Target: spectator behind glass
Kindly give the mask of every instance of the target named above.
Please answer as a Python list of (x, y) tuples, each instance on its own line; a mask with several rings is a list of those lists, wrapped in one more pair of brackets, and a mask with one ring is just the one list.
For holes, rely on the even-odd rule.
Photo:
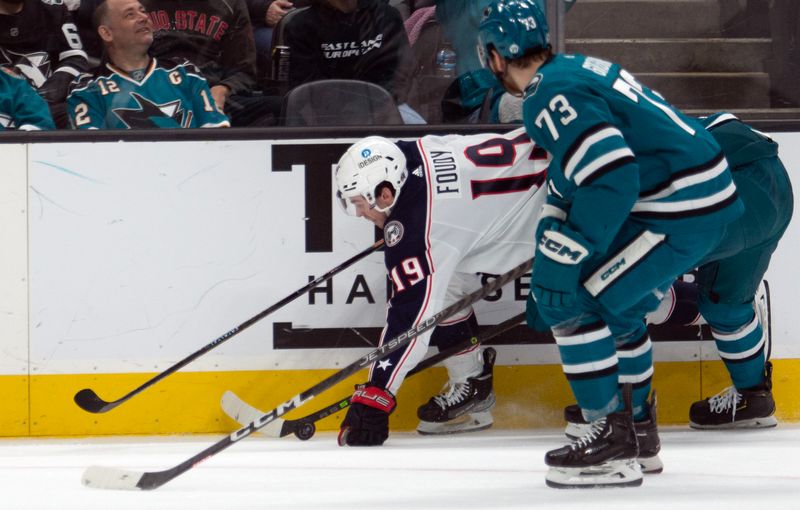
[(65, 102), (71, 80), (88, 69), (88, 63), (77, 28), (65, 6), (58, 0), (0, 0), (0, 65), (11, 68), (27, 80), (47, 102), (57, 126), (66, 128), (67, 120)]
[(153, 25), (144, 7), (138, 0), (106, 0), (94, 11), (93, 22), (102, 41), (107, 59), (92, 75), (84, 75), (75, 84), (67, 102), (72, 126), (79, 129), (126, 128), (156, 128), (225, 127), (229, 125), (228, 119), (216, 107), (207, 84), (195, 66), (186, 61), (178, 63), (152, 57), (147, 53), (153, 41)]
[(312, 0), (247, 0), (248, 7), (254, 35), (257, 59), (257, 74), (260, 79), (270, 76), (271, 64), (271, 48), (273, 29), (282, 18), (290, 11), (296, 8), (308, 7)]
[(324, 79), (352, 79), (370, 82), (380, 85), (394, 96), (406, 123), (424, 123), (423, 119), (406, 104), (413, 62), (408, 40), (400, 14), (385, 1), (367, 0), (313, 0), (310, 8), (293, 16), (284, 28), (284, 36), (290, 51), (289, 84), (291, 88), (304, 83)]
[[(457, 54), (457, 70), (461, 105), (466, 115), (476, 116), (489, 89), (495, 89), (492, 101), (491, 122), (505, 122), (499, 116), (500, 101), (514, 100), (504, 96), (502, 88), (488, 69), (482, 67), (476, 49), (478, 28), (482, 19), (484, 9), (493, 2), (489, 0), (435, 0), (437, 20), (443, 28), (445, 39), (451, 42)], [(533, 0), (542, 11), (546, 12), (547, 0)], [(576, 0), (564, 0), (565, 10), (569, 10), (574, 4)]]
[(230, 116), (233, 126), (243, 126), (266, 122), (267, 108), (262, 97), (251, 97), (256, 85), (255, 76), (256, 55), (252, 28), (245, 0), (142, 0), (153, 22), (155, 37), (151, 50), (152, 56), (176, 59), (181, 58), (189, 60), (198, 66), (207, 80), (217, 106)]
[(6, 68), (0, 66), (0, 131), (9, 129), (26, 130), (51, 130), (55, 128), (51, 115), (46, 103), (28, 83), (25, 79)]

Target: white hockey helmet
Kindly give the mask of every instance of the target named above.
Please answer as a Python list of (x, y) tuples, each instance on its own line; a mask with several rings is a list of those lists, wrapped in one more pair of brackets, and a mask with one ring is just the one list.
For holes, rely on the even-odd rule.
[[(337, 190), (337, 197), (344, 211), (349, 215), (356, 216), (356, 210), (350, 199), (357, 196), (361, 196), (366, 200), (370, 207), (382, 212), (388, 212), (396, 202), (408, 174), (405, 156), (396, 144), (385, 138), (378, 136), (371, 136), (358, 141), (349, 148), (340, 159), (336, 166), (335, 175)], [(382, 182), (388, 182), (394, 189), (395, 200), (390, 206), (382, 208), (377, 205), (375, 195), (376, 189)]]

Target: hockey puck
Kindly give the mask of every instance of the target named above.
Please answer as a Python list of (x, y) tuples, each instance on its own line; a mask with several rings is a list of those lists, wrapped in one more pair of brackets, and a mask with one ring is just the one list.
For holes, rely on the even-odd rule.
[(315, 433), (315, 425), (311, 422), (307, 422), (300, 425), (294, 432), (297, 438), (304, 441), (310, 439)]

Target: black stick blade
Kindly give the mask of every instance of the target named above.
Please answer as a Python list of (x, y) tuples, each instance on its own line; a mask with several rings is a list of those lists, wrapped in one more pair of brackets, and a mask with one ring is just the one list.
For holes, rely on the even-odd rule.
[(106, 412), (116, 407), (120, 401), (108, 402), (100, 398), (92, 389), (86, 388), (76, 393), (74, 399), (75, 403), (82, 409), (88, 412), (97, 414)]

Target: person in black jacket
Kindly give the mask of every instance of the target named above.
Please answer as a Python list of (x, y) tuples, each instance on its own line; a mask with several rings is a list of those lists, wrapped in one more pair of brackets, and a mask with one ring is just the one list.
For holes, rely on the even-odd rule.
[(308, 7), (312, 0), (246, 0), (254, 33), (257, 57), (257, 71), (259, 78), (269, 77), (271, 69), (271, 50), (273, 29), (287, 13), (296, 8)]
[(88, 62), (78, 30), (66, 8), (60, 0), (0, 0), (0, 66), (6, 67), (23, 76), (47, 103), (57, 127), (67, 127), (67, 121), (65, 101), (71, 80), (88, 69)]
[(189, 60), (198, 66), (208, 82), (214, 99), (219, 109), (229, 115), (234, 126), (251, 125), (259, 121), (259, 117), (267, 113), (261, 97), (251, 97), (256, 85), (256, 55), (252, 28), (245, 0), (143, 0), (143, 4), (148, 10), (155, 29), (155, 38), (150, 51), (152, 56), (176, 59), (181, 58)]
[(407, 98), (413, 59), (400, 13), (385, 1), (365, 0), (313, 0), (310, 8), (293, 16), (284, 29), (285, 38), (290, 50), (289, 87), (316, 80), (333, 78), (362, 80), (378, 84), (393, 94), (399, 104), (405, 103)]

